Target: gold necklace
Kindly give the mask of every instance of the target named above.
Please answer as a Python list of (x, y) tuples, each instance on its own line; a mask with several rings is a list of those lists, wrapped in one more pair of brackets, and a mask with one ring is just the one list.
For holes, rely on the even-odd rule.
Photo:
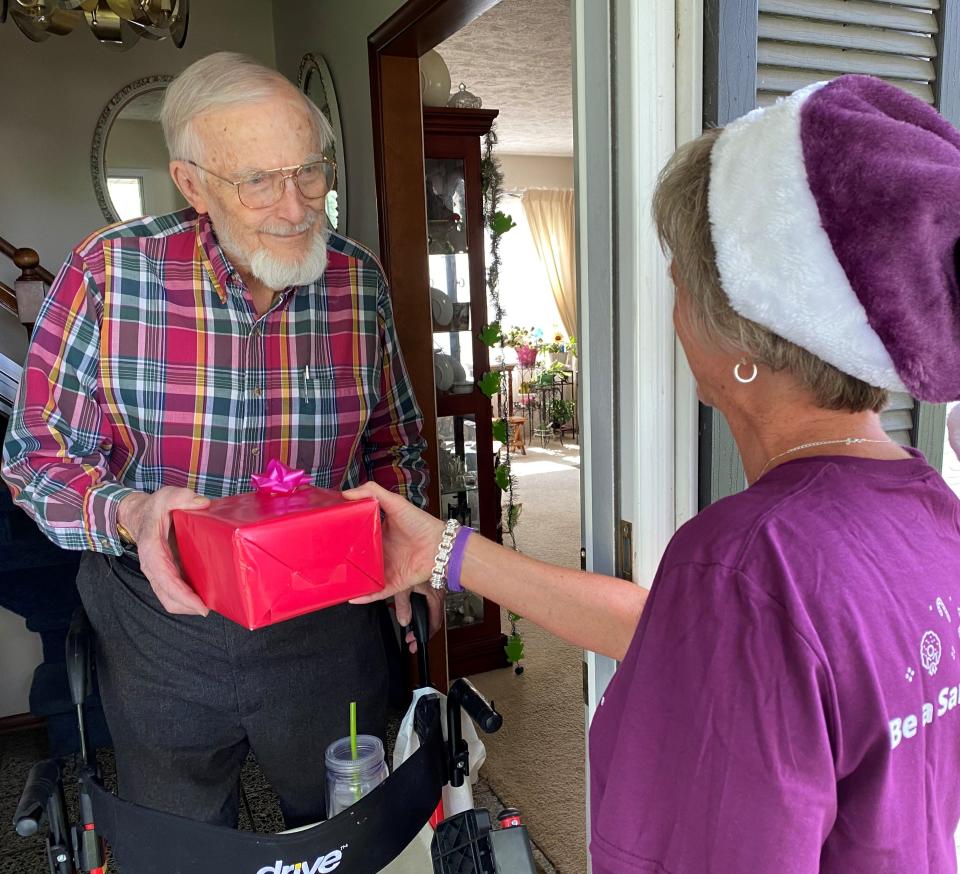
[(866, 443), (890, 443), (890, 439), (874, 439), (858, 437), (848, 437), (839, 439), (810, 442), (793, 447), (770, 458), (764, 465), (757, 478), (759, 480), (764, 474), (772, 462), (786, 455), (809, 448), (835, 444), (852, 445)]

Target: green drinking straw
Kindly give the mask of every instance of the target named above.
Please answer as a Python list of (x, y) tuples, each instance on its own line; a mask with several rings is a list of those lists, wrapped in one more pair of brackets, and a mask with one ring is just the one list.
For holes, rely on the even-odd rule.
[[(351, 756), (354, 761), (358, 760), (357, 726), (357, 703), (353, 700), (350, 704), (350, 734)], [(354, 773), (353, 782), (353, 788), (355, 801), (361, 797), (361, 789), (358, 775)]]
[(352, 760), (358, 760), (357, 732), (357, 704), (353, 700), (350, 704), (350, 732), (351, 750)]

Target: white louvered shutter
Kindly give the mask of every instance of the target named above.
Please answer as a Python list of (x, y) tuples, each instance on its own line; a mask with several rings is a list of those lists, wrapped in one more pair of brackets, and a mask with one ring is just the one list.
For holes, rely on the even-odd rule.
[(761, 107), (805, 85), (847, 73), (870, 74), (887, 80), (931, 104), (935, 101), (934, 91), (936, 46), (934, 37), (938, 30), (939, 0), (911, 0), (907, 2), (873, 2), (869, 0), (759, 0), (758, 37), (757, 102)]
[[(757, 72), (757, 106), (767, 106), (780, 97), (806, 85), (848, 73), (872, 74), (900, 87), (930, 104), (935, 102), (935, 65), (939, 0), (919, 0), (880, 2), (869, 0), (759, 0)], [(893, 439), (905, 446), (914, 442), (914, 399), (906, 393), (894, 393), (881, 419), (884, 427)]]
[(915, 400), (907, 393), (898, 392), (891, 394), (887, 409), (881, 414), (881, 422), (885, 430), (891, 438), (901, 445), (912, 445), (913, 441)]

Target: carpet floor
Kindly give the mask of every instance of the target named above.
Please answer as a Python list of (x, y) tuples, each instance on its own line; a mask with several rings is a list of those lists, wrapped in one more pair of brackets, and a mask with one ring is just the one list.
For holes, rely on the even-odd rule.
[[(508, 670), (487, 672), (470, 678), (504, 716), (504, 726), (497, 734), (484, 738), (489, 756), (481, 774), (498, 796), (520, 810), (532, 839), (559, 873), (582, 874), (586, 871), (584, 769), (585, 758), (584, 711), (582, 696), (582, 650), (564, 643), (526, 620), (519, 623), (525, 639), (524, 673), (519, 676)], [(513, 456), (513, 470), (519, 481), (515, 499), (524, 505), (517, 529), (518, 547), (527, 555), (566, 567), (579, 568), (581, 544), (579, 446), (562, 447), (554, 440), (544, 447), (527, 447), (527, 456)]]

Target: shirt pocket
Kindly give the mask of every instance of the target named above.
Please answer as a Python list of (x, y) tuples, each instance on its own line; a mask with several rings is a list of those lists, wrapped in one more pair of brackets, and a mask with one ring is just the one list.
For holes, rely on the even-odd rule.
[(316, 472), (318, 484), (325, 487), (337, 488), (352, 460), (360, 449), (363, 433), (368, 423), (373, 395), (368, 371), (347, 366), (333, 367), (301, 368), (297, 374), (298, 395), (293, 404), (298, 414), (298, 465)]

